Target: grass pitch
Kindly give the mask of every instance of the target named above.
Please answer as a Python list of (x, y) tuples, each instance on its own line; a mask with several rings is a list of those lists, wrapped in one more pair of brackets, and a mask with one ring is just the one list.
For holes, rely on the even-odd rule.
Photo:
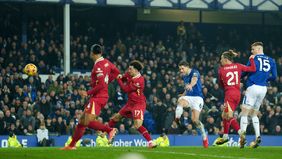
[(88, 148), (83, 147), (76, 150), (68, 151), (63, 151), (58, 148), (0, 148), (0, 159), (140, 159), (132, 157), (128, 158), (120, 158), (120, 156), (130, 153), (137, 153), (143, 155), (145, 159), (210, 159), (275, 159), (282, 158), (282, 147), (260, 147), (256, 149), (247, 148), (241, 149), (233, 147), (211, 147), (207, 149), (200, 147), (172, 147), (162, 148), (150, 149), (143, 147), (121, 147), (99, 148), (96, 147)]

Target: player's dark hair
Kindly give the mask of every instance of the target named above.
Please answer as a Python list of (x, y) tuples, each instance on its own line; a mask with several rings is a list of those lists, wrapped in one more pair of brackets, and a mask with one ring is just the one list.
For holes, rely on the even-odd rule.
[(222, 55), (223, 57), (231, 61), (233, 61), (234, 58), (238, 56), (238, 52), (237, 54), (234, 50), (229, 50), (222, 53)]
[(261, 42), (254, 42), (251, 46), (251, 47), (255, 46), (259, 46), (263, 47), (263, 43)]
[(131, 62), (129, 66), (131, 66), (138, 70), (139, 72), (144, 68), (143, 64), (139, 61), (137, 60), (135, 60)]
[(181, 61), (178, 65), (178, 66), (182, 66), (189, 67), (189, 63), (186, 61)]
[(90, 51), (94, 54), (102, 54), (102, 50), (103, 50), (101, 45), (97, 44), (93, 44), (90, 49)]

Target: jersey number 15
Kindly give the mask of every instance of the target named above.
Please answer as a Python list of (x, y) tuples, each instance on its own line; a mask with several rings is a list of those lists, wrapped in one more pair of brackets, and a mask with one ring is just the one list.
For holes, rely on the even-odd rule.
[(259, 71), (269, 72), (267, 71), (269, 71), (271, 67), (269, 63), (269, 60), (267, 59), (258, 58), (258, 60), (260, 64), (259, 63), (260, 68), (259, 66)]

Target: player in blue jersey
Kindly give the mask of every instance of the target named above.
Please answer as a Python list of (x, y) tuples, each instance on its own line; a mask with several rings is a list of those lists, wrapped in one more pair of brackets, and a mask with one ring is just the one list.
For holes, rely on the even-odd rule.
[[(275, 61), (271, 58), (265, 55), (263, 51), (263, 43), (261, 42), (256, 42), (251, 45), (251, 52), (254, 56), (255, 55), (254, 59), (256, 67), (256, 71), (251, 73), (247, 73), (248, 77), (246, 84), (247, 87), (244, 99), (241, 108), (242, 109), (241, 114), (240, 126), (243, 131), (246, 131), (248, 123), (248, 115), (251, 117), (254, 129), (255, 129), (256, 138), (254, 148), (258, 147), (261, 142), (259, 123), (259, 120), (257, 116), (261, 104), (266, 94), (267, 90), (268, 82), (270, 81), (274, 81), (277, 77), (277, 72), (276, 65)], [(242, 138), (240, 142), (245, 143), (245, 138), (246, 137)], [(245, 144), (241, 144), (241, 148), (243, 148)], [(250, 65), (250, 62), (247, 64)]]
[(192, 121), (195, 126), (200, 130), (203, 138), (203, 146), (208, 149), (208, 139), (205, 131), (204, 126), (200, 120), (199, 119), (200, 113), (202, 109), (204, 104), (202, 90), (202, 86), (199, 72), (196, 69), (190, 68), (188, 62), (184, 61), (183, 61), (179, 63), (179, 70), (181, 74), (185, 86), (185, 90), (181, 97), (178, 100), (178, 102), (177, 107), (175, 111), (175, 115), (176, 121), (180, 121), (179, 120), (183, 112), (183, 107), (191, 107), (192, 113)]

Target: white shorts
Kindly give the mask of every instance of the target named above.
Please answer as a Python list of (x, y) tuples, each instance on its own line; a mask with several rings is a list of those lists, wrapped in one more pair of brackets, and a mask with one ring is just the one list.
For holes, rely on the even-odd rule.
[(188, 103), (188, 107), (191, 107), (192, 111), (194, 109), (199, 111), (200, 113), (202, 109), (204, 104), (203, 98), (198, 96), (182, 96), (178, 99), (183, 99), (187, 101)]
[(265, 96), (267, 92), (267, 87), (265, 86), (253, 85), (249, 87), (248, 87), (245, 94), (243, 101), (243, 106), (248, 109), (253, 109), (258, 111), (259, 110)]

